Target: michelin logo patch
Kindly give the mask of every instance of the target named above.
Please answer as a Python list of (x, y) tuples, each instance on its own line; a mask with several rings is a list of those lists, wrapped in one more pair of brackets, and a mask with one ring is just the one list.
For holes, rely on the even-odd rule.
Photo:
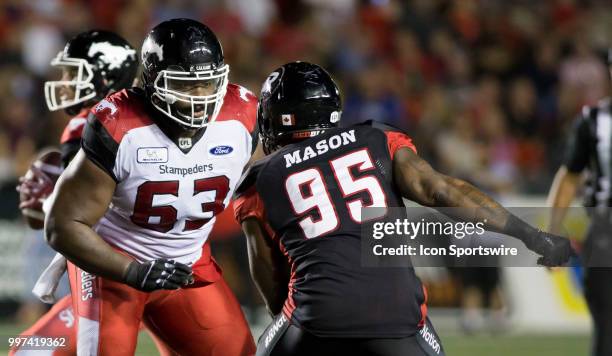
[(138, 148), (137, 153), (137, 163), (168, 163), (168, 147), (144, 147), (142, 148)]
[(211, 147), (213, 148), (209, 149), (209, 153), (213, 155), (218, 156), (228, 155), (234, 151), (233, 147), (225, 145), (218, 145), (220, 146)]

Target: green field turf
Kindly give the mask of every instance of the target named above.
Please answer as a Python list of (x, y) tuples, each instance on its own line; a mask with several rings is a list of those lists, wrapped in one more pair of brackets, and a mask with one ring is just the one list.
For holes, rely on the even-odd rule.
[[(473, 336), (467, 337), (458, 335), (448, 336), (441, 335), (443, 345), (448, 356), (588, 356), (588, 337), (571, 335), (567, 336), (497, 336), (493, 337), (489, 336)], [(157, 355), (155, 347), (146, 334), (141, 333), (137, 355)]]
[[(588, 356), (588, 349), (589, 337), (584, 335), (542, 335), (520, 336), (479, 336), (447, 335), (440, 333), (441, 338), (447, 355), (452, 356)], [(155, 347), (149, 336), (145, 333), (141, 333), (136, 355), (157, 355)], [(0, 334), (4, 340), (9, 336), (17, 335), (21, 329), (12, 325), (0, 323)], [(0, 354), (6, 354), (6, 348), (0, 347)], [(7, 341), (3, 340), (2, 345)]]

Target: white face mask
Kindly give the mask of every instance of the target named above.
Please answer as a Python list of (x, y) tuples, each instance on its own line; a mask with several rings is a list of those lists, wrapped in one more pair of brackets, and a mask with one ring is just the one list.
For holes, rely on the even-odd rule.
[[(72, 79), (68, 80), (48, 81), (44, 84), (45, 97), (47, 105), (50, 111), (53, 111), (69, 107), (89, 100), (96, 97), (96, 90), (92, 82), (93, 76), (93, 70), (91, 66), (85, 59), (66, 57), (62, 51), (51, 61), (51, 66), (56, 67), (63, 67), (72, 68), (76, 74)], [(65, 93), (65, 87), (74, 93), (73, 97), (68, 97)]]
[(229, 69), (229, 65), (224, 65), (218, 69), (193, 72), (166, 70), (160, 71), (153, 84), (154, 90), (153, 97), (159, 100), (152, 100), (153, 106), (167, 116), (185, 126), (192, 128), (202, 128), (215, 121), (223, 104), (223, 100), (227, 90)]

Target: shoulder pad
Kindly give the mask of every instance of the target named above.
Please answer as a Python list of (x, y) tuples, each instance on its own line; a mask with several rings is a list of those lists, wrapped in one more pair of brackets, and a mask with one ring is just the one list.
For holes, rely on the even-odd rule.
[(80, 116), (76, 116), (71, 119), (68, 123), (63, 132), (60, 139), (60, 144), (64, 144), (70, 141), (77, 140), (81, 140), (82, 134), (84, 127), (87, 122), (87, 116), (85, 115), (84, 117)]
[(121, 142), (124, 135), (131, 130), (136, 128), (153, 124), (153, 122), (145, 111), (143, 98), (140, 92), (136, 89), (125, 89), (108, 96), (93, 107), (90, 112), (90, 116), (94, 116), (102, 125), (117, 143)]
[(408, 135), (408, 133), (403, 129), (397, 127), (390, 124), (377, 121), (373, 120), (368, 120), (355, 125), (358, 126), (367, 126), (380, 130), (384, 132), (392, 131), (402, 133)]
[(249, 132), (253, 132), (256, 126), (257, 98), (252, 92), (245, 88), (236, 84), (230, 83), (227, 88), (227, 92), (224, 98), (223, 105), (216, 121), (237, 120), (243, 124)]

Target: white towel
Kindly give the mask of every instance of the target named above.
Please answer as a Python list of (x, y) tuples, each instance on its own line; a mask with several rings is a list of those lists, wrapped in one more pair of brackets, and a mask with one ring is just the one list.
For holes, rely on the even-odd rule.
[(32, 293), (39, 298), (43, 303), (54, 304), (57, 300), (55, 293), (61, 278), (67, 267), (65, 258), (61, 254), (57, 253), (46, 269), (43, 271), (32, 290)]

